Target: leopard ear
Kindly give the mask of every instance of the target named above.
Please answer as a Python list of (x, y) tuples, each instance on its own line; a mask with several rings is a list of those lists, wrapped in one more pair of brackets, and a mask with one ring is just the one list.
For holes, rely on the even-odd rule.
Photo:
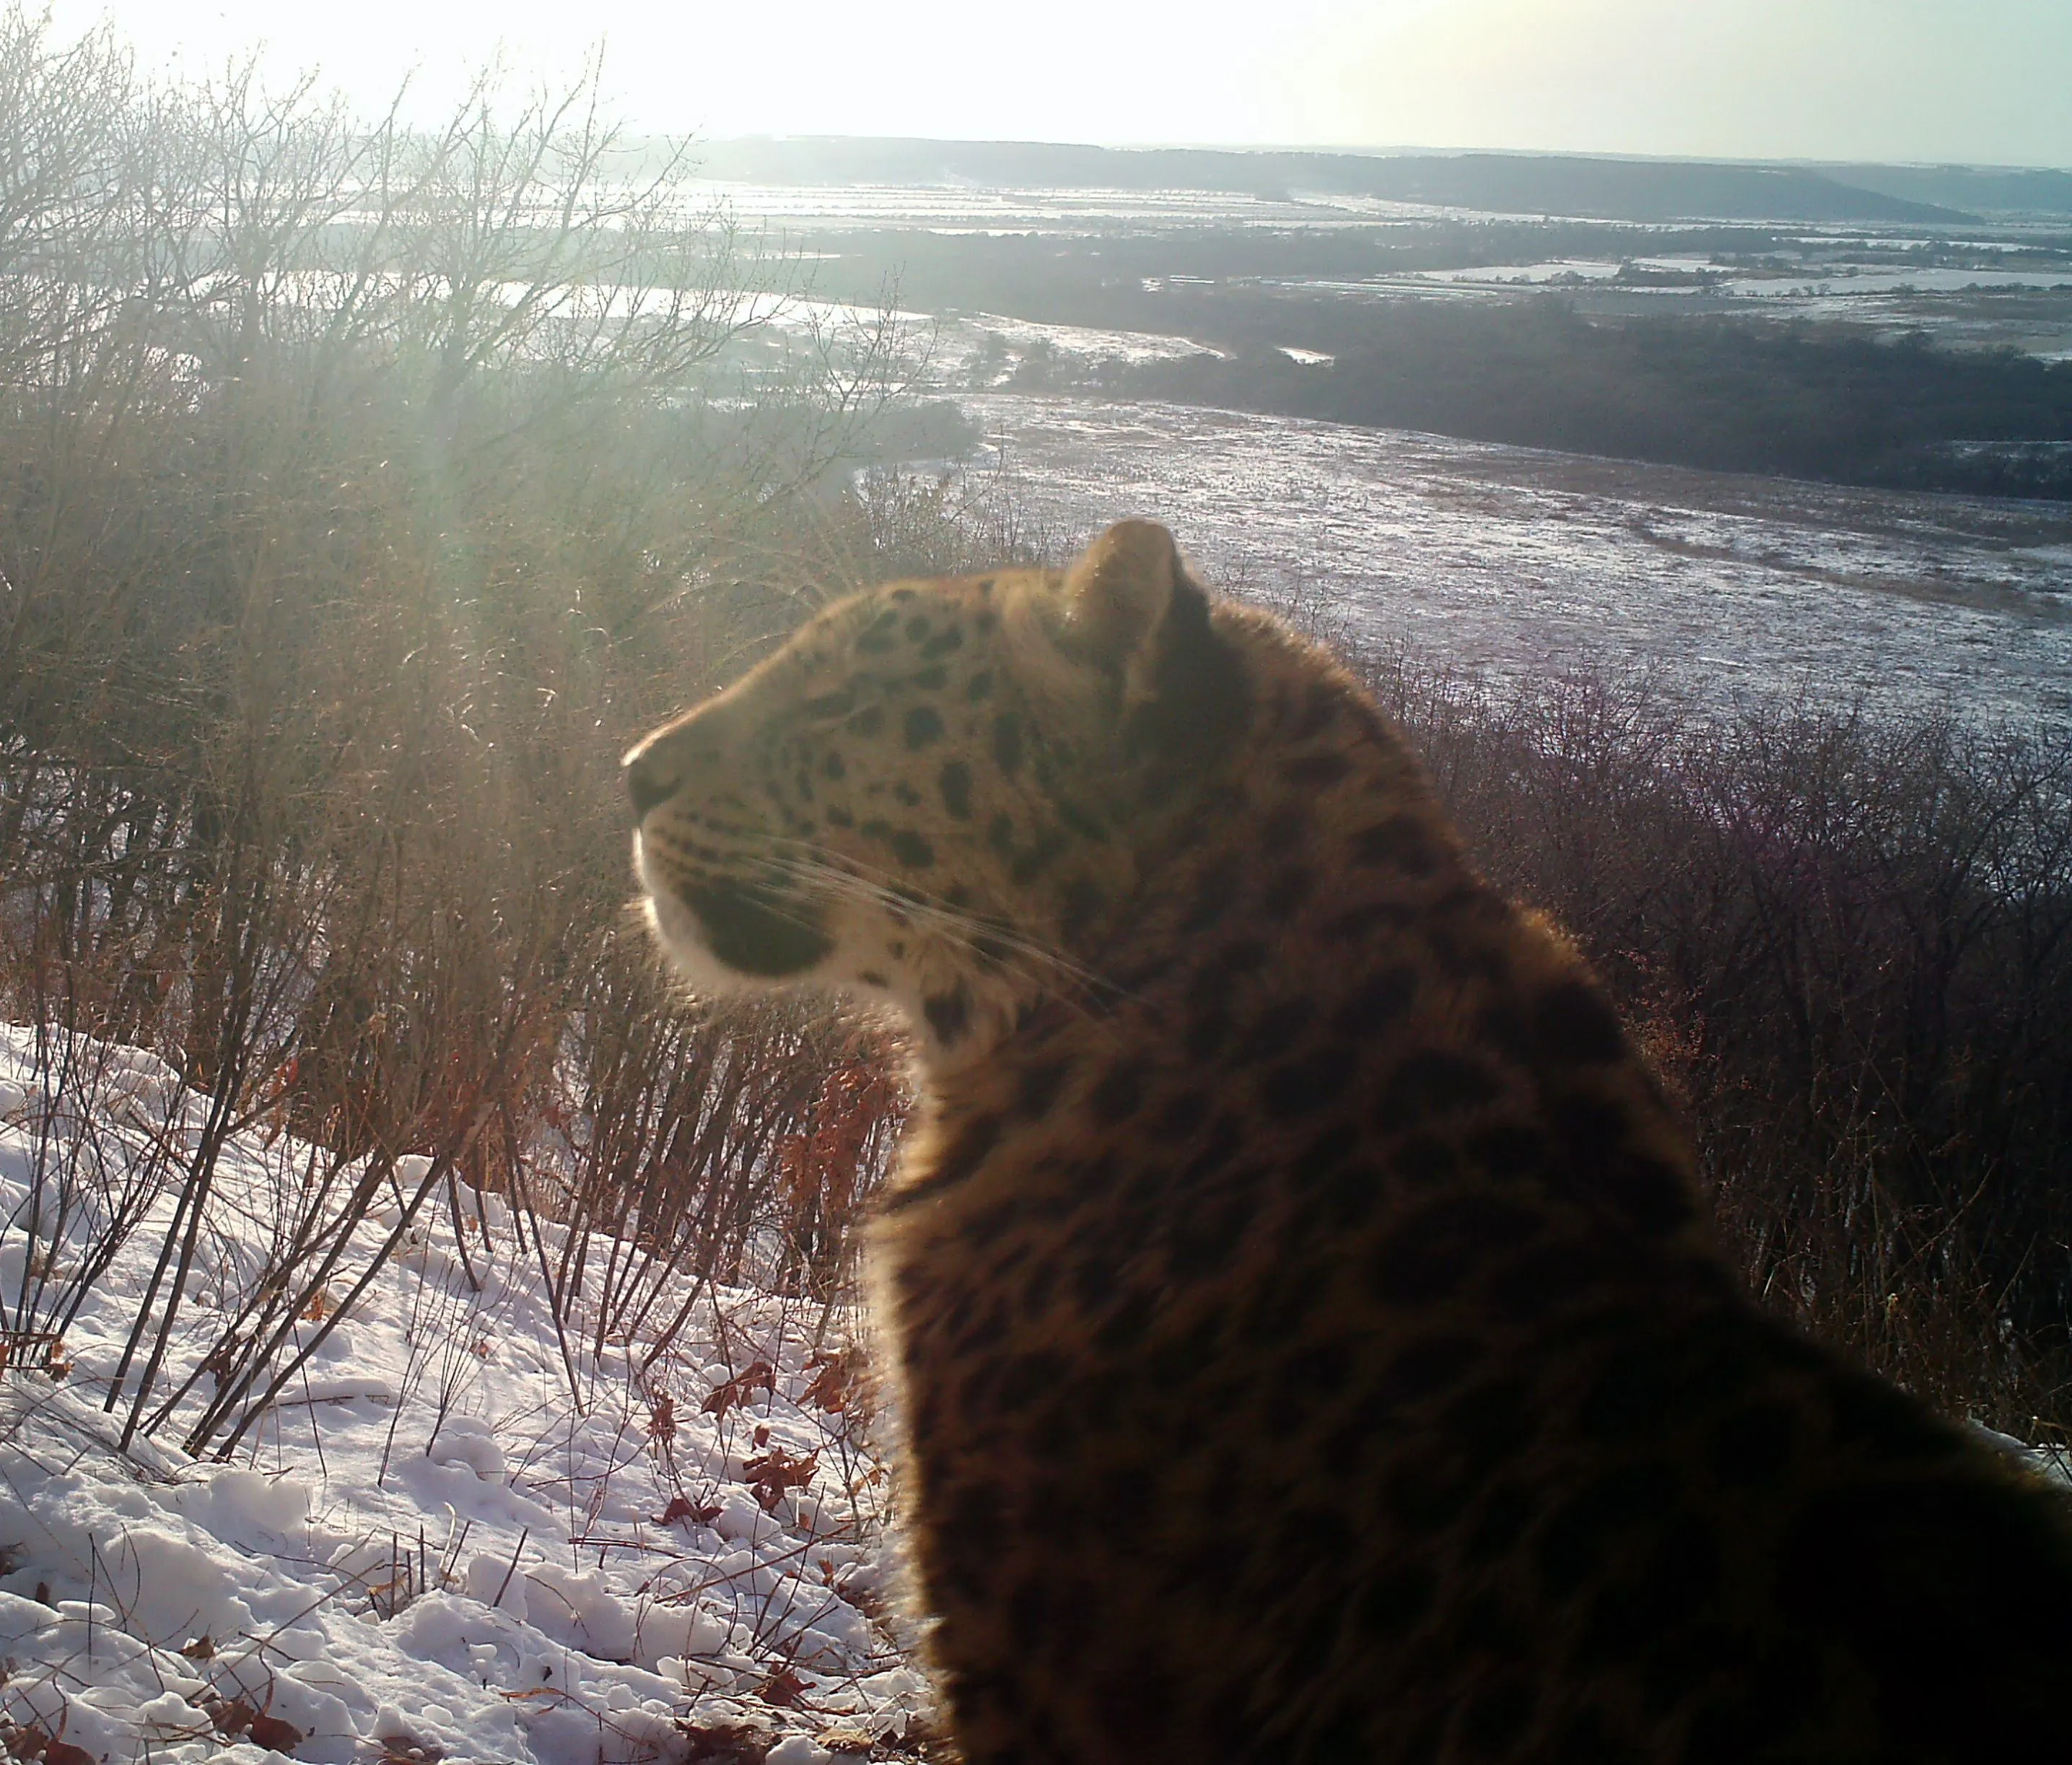
[(1132, 520), (1118, 523), (1097, 538), (1067, 573), (1064, 585), (1067, 643), (1112, 676), (1120, 684), (1121, 739), (1126, 757), (1154, 763), (1154, 770), (1199, 771), (1227, 752), (1245, 725), (1249, 709), (1246, 681), (1237, 656), (1214, 632), (1207, 596), (1186, 574), (1170, 533), (1155, 522)]
[(1158, 637), (1183, 574), (1175, 544), (1167, 529), (1153, 521), (1134, 520), (1117, 522), (1094, 540), (1068, 571), (1063, 585), (1067, 642), (1073, 651), (1122, 677), (1126, 701), (1134, 702), (1149, 695), (1158, 648)]

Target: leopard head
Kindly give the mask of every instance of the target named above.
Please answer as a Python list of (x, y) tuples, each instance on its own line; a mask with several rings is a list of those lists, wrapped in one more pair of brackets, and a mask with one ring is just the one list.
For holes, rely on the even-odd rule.
[(637, 823), (634, 861), (655, 933), (693, 985), (707, 989), (820, 983), (888, 1001), (915, 1022), (926, 1059), (949, 1060), (991, 1043), (1037, 996), (1087, 980), (1104, 928), (1143, 884), (1147, 833), (1181, 812), (1233, 747), (1246, 719), (1244, 672), (1162, 526), (1133, 520), (1110, 528), (1066, 571), (1031, 570), (884, 585), (830, 607), (738, 683), (648, 737), (624, 761)]

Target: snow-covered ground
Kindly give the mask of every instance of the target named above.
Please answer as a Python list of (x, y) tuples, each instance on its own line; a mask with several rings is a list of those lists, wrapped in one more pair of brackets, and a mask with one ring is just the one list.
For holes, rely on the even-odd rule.
[[(561, 1347), (532, 1243), (492, 1197), (462, 1257), (452, 1216), (436, 1197), (357, 1306), (334, 1323), (320, 1351), (225, 1463), (186, 1455), (177, 1424), (118, 1445), (127, 1404), (103, 1404), (174, 1206), (170, 1182), (55, 1343), (12, 1335), (24, 1282), (64, 1282), (93, 1237), (95, 1194), (191, 1144), (208, 1105), (148, 1054), (91, 1046), (91, 1089), (54, 1101), (29, 1030), (0, 1028), (0, 1337), (12, 1361), (0, 1384), (0, 1756), (27, 1759), (46, 1736), (45, 1763), (263, 1758), (269, 1747), (301, 1760), (602, 1761), (726, 1758), (791, 1765), (910, 1748), (926, 1730), (930, 1693), (891, 1635), (887, 1481), (841, 1313), (741, 1290), (705, 1290), (678, 1346), (643, 1370), (641, 1344)], [(185, 1376), (237, 1298), (265, 1273), (281, 1197), (298, 1180), (310, 1149), (256, 1123), (226, 1147), (161, 1391)], [(99, 1173), (61, 1232), (49, 1212), (67, 1164)], [(360, 1260), (398, 1219), (393, 1195), (354, 1240)]]
[(1300, 419), (1152, 403), (989, 393), (958, 399), (985, 433), (1013, 504), (1062, 551), (1116, 517), (1148, 514), (1166, 521), (1215, 584), (1266, 599), (1369, 641), (1408, 640), (1427, 656), (1493, 677), (1521, 680), (1578, 673), (1640, 677), (1697, 712), (1781, 697), (1903, 712), (1947, 706), (1963, 715), (2045, 728), (2072, 719), (2072, 513), (2059, 505), (1873, 491), (1659, 467)]
[[(934, 1728), (930, 1691), (893, 1635), (886, 1468), (873, 1453), (858, 1364), (820, 1310), (737, 1290), (702, 1294), (695, 1340), (644, 1374), (624, 1347), (564, 1360), (531, 1260), (508, 1213), (490, 1203), (488, 1233), (471, 1233), (471, 1286), (448, 1216), (432, 1211), (281, 1402), (227, 1462), (187, 1457), (171, 1439), (139, 1434), (125, 1450), (102, 1400), (166, 1221), (163, 1196), (56, 1342), (0, 1332), (14, 1364), (0, 1371), (0, 1756), (58, 1765), (138, 1761), (517, 1762), (578, 1765), (655, 1760), (799, 1765), (915, 1755)], [(16, 1303), (27, 1268), (63, 1282), (92, 1234), (34, 1219), (61, 1161), (80, 1152), (115, 1179), (191, 1141), (204, 1106), (148, 1054), (97, 1047), (102, 1079), (86, 1108), (53, 1107), (31, 1031), (0, 1026), (0, 1300)], [(304, 1149), (257, 1129), (235, 1137), (222, 1158), (208, 1254), (198, 1261), (175, 1372), (214, 1331), (236, 1282), (264, 1268), (273, 1198)], [(2000, 1436), (2003, 1447), (2062, 1476), (2045, 1456)]]
[(781, 228), (899, 227), (944, 232), (1078, 235), (1215, 227), (1296, 227), (1367, 226), (1447, 218), (1489, 219), (1479, 212), (1379, 198), (1302, 191), (1261, 196), (1184, 188), (1143, 190), (1023, 187), (969, 183), (773, 185), (694, 177), (684, 182), (680, 199), (686, 210), (701, 213), (718, 204), (747, 220)]

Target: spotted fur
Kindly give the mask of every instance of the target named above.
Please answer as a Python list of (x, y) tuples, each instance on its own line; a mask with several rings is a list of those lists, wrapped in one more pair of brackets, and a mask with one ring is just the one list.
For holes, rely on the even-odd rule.
[(1264, 615), (1207, 600), (1156, 525), (1124, 523), (1071, 569), (890, 585), (832, 609), (738, 685), (652, 736), (629, 758), (639, 870), (660, 938), (695, 980), (728, 985), (826, 982), (894, 1003), (913, 1022), (925, 1100), (876, 1231), (877, 1293), (904, 1381), (916, 1564), (959, 1739), (972, 1765), (1032, 1762), (1949, 1762), (2072, 1757), (2072, 1549), (2058, 1500), (1970, 1434), (1756, 1311), (1723, 1261), (1697, 1202), (1686, 1138), (1595, 981), (1563, 940), (1478, 878), (1401, 739), (1340, 669)]

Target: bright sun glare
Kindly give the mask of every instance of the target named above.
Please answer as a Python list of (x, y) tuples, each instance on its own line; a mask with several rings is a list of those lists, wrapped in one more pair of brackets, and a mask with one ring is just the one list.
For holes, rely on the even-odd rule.
[(152, 64), (202, 72), (262, 43), (280, 74), (313, 68), (365, 109), (383, 105), (409, 76), (413, 109), (436, 112), (464, 90), (467, 71), (496, 55), (520, 83), (565, 84), (602, 39), (613, 111), (640, 130), (705, 134), (843, 134), (1145, 142), (1413, 145), (1726, 156), (2072, 164), (2072, 6), (2062, 0), (1288, 0), (1270, 10), (1214, 0), (1186, 6), (1146, 0), (1054, 0), (1041, 8), (996, 9), (930, 0), (886, 9), (805, 0), (779, 9), (633, 0), (603, 10), (525, 0), (368, 0), (351, 8), (287, 8), (269, 0), (64, 0), (57, 18), (72, 28), (105, 15)]

